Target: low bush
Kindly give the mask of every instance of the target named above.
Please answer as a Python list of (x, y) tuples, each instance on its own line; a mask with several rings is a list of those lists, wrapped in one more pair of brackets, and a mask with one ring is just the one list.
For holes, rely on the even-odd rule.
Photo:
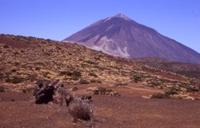
[(164, 91), (164, 93), (156, 93), (151, 96), (151, 98), (156, 98), (160, 99), (165, 98), (169, 98), (174, 95), (178, 94), (178, 90), (174, 87), (172, 87)]
[(169, 96), (173, 95), (178, 94), (178, 90), (179, 91), (176, 87), (171, 87), (169, 88), (164, 92), (166, 96)]
[(25, 88), (27, 89), (22, 89), (22, 92), (26, 94), (29, 93), (27, 94), (32, 94), (34, 90), (34, 88)]
[(148, 85), (148, 86), (152, 87), (156, 87), (162, 85), (163, 82), (159, 80), (153, 80), (149, 82)]
[(68, 108), (70, 114), (73, 118), (74, 122), (75, 122), (79, 119), (83, 120), (88, 121), (92, 119), (92, 114), (93, 116), (92, 112), (93, 112), (90, 104), (82, 100), (76, 100), (76, 99), (72, 101), (69, 106), (69, 110)]
[(156, 98), (160, 99), (164, 98), (168, 98), (168, 96), (167, 96), (163, 93), (156, 93), (152, 95), (151, 98)]
[(141, 81), (142, 81), (142, 75), (137, 73), (135, 74), (133, 74), (131, 78), (135, 83), (137, 83)]
[(82, 75), (80, 71), (68, 71), (62, 70), (64, 71), (60, 71), (60, 75), (63, 75), (66, 76), (64, 75), (69, 76), (74, 80), (79, 80)]
[(103, 87), (98, 87), (98, 89), (96, 90), (94, 90), (94, 94), (97, 95), (106, 95), (111, 93), (113, 91), (111, 89), (107, 89)]
[(186, 86), (187, 92), (196, 92), (200, 91), (200, 88), (196, 86), (191, 85), (187, 85), (189, 86)]

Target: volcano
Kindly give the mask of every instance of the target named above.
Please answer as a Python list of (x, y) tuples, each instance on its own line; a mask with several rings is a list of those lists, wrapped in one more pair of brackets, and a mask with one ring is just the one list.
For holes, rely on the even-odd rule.
[(200, 64), (200, 54), (192, 49), (187, 47), (180, 43), (161, 34), (155, 30), (151, 28), (144, 25), (140, 24), (123, 14), (117, 14), (117, 15), (100, 20), (91, 25), (63, 40), (68, 41), (74, 42), (95, 50), (101, 51), (107, 54), (120, 57), (132, 59), (133, 58), (145, 58), (152, 57), (159, 58), (171, 61)]

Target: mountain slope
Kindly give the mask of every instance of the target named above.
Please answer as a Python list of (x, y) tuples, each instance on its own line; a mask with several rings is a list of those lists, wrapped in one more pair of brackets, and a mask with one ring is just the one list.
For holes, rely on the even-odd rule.
[(174, 40), (164, 36), (159, 33), (153, 29), (137, 23), (126, 16), (122, 14), (118, 14), (118, 15), (101, 20), (80, 31), (65, 39), (64, 41), (72, 41), (86, 46), (93, 49), (101, 51), (110, 55), (128, 58), (136, 58), (153, 57), (157, 57), (173, 61), (183, 62), (188, 63), (200, 63), (200, 54), (189, 48)]
[[(33, 81), (39, 79), (59, 79), (67, 82), (68, 83), (76, 83), (81, 80), (85, 80), (95, 82), (107, 81), (111, 82), (120, 81), (128, 81), (129, 79), (128, 74), (133, 71), (139, 68), (135, 67), (135, 63), (128, 64), (127, 61), (118, 60), (111, 57), (102, 53), (91, 50), (82, 46), (77, 45), (68, 43), (64, 43), (48, 40), (30, 37), (17, 36), (7, 35), (0, 35), (0, 58), (1, 62), (0, 67), (0, 81), (15, 83), (22, 83), (25, 81)], [(118, 68), (121, 72), (125, 70), (125, 77), (124, 74), (119, 74)]]
[[(130, 61), (125, 59), (117, 58), (112, 57), (97, 51), (91, 50), (82, 46), (77, 45), (69, 43), (64, 43), (48, 40), (30, 37), (17, 36), (7, 35), (0, 35), (0, 57), (1, 61), (0, 68), (0, 81), (14, 82), (20, 83), (20, 81), (28, 81), (35, 80), (43, 78), (48, 79), (59, 79), (71, 83), (75, 83), (82, 79), (89, 81), (97, 81), (113, 83), (124, 82), (128, 82), (132, 81), (133, 74), (146, 74), (149, 78), (153, 77), (158, 74), (155, 72), (160, 72), (159, 76), (167, 77), (170, 79), (181, 80), (188, 81), (180, 76), (173, 75), (169, 73), (164, 74), (158, 70), (155, 70), (153, 74), (150, 67), (150, 69), (144, 65), (135, 61)], [(17, 81), (13, 81), (13, 79), (18, 79)]]
[(9, 35), (0, 35), (0, 61), (1, 59), (0, 68), (0, 88), (2, 84), (3, 85), (12, 90), (20, 90), (26, 88), (29, 84), (31, 85), (38, 80), (44, 79), (51, 80), (59, 80), (63, 82), (68, 85), (80, 85), (82, 84), (103, 85), (115, 87), (128, 85), (133, 86), (137, 85), (141, 87), (147, 88), (151, 87), (157, 89), (166, 90), (176, 86), (177, 89), (177, 93), (181, 94), (183, 93), (188, 95), (193, 94), (193, 88), (199, 91), (199, 83), (198, 79), (192, 78), (167, 71), (160, 70), (159, 67), (151, 67), (143, 63), (132, 60), (128, 60), (126, 59), (113, 57), (102, 53), (102, 52), (95, 51), (79, 45), (48, 40), (30, 37), (17, 36)]

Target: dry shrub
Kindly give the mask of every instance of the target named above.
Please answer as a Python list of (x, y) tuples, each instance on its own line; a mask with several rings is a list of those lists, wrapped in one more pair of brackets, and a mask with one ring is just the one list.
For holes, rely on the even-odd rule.
[(70, 103), (69, 108), (70, 109), (68, 109), (71, 116), (73, 117), (74, 121), (77, 121), (79, 119), (87, 121), (91, 120), (92, 116), (92, 112), (93, 112), (90, 104), (84, 101), (84, 100), (79, 99), (75, 99)]
[(196, 86), (191, 85), (187, 85), (189, 86), (186, 86), (187, 92), (196, 92), (200, 91), (200, 88)]
[(174, 86), (169, 88), (164, 92), (166, 96), (171, 96), (177, 94), (178, 94), (178, 92), (179, 90), (175, 87)]
[(112, 90), (113, 89), (108, 89), (103, 87), (99, 87), (95, 90), (94, 91), (94, 95), (106, 95), (115, 96), (119, 96), (121, 95), (117, 92)]
[(164, 83), (162, 81), (158, 80), (155, 79), (155, 80), (150, 81), (148, 84), (149, 87), (157, 87), (162, 85)]
[(21, 92), (28, 94), (26, 93), (31, 94), (32, 94), (34, 90), (34, 88), (25, 88), (21, 90), (23, 91)]
[(131, 78), (135, 83), (139, 83), (138, 82), (142, 81), (142, 75), (138, 73), (134, 74), (133, 74)]
[(76, 80), (80, 79), (81, 75), (82, 77), (81, 72), (77, 71), (73, 71), (71, 76), (72, 76), (73, 81), (74, 80)]
[(94, 90), (94, 94), (97, 95), (105, 95), (113, 91), (111, 89), (107, 89), (103, 87), (98, 87), (98, 89), (96, 90)]
[(156, 93), (151, 96), (151, 98), (159, 98), (160, 99), (165, 98), (169, 98), (174, 95), (178, 94), (179, 89), (178, 91), (176, 87), (172, 87), (164, 91), (164, 93)]
[(80, 79), (82, 75), (80, 71), (60, 71), (60, 75), (69, 76), (74, 80), (79, 80)]
[(163, 93), (156, 93), (152, 95), (151, 98), (158, 98), (159, 99), (168, 98), (168, 96), (167, 96)]

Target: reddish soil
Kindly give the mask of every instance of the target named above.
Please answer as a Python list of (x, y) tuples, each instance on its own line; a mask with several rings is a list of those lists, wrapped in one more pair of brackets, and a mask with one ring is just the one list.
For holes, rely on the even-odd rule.
[[(183, 100), (165, 99), (146, 99), (142, 98), (143, 95), (147, 95), (160, 91), (153, 89), (138, 87), (119, 87), (116, 89), (121, 95), (120, 97), (108, 96), (93, 96), (94, 102), (95, 128), (199, 128), (200, 124), (200, 101)], [(5, 92), (0, 94), (0, 128), (85, 128), (89, 127), (89, 123), (85, 122), (80, 122), (75, 125), (73, 125), (71, 118), (67, 111), (67, 107), (61, 107), (55, 104), (51, 103), (47, 105), (36, 105), (33, 101), (33, 97), (29, 94), (20, 93), (14, 92)], [(81, 93), (84, 88), (83, 86), (79, 88)]]

